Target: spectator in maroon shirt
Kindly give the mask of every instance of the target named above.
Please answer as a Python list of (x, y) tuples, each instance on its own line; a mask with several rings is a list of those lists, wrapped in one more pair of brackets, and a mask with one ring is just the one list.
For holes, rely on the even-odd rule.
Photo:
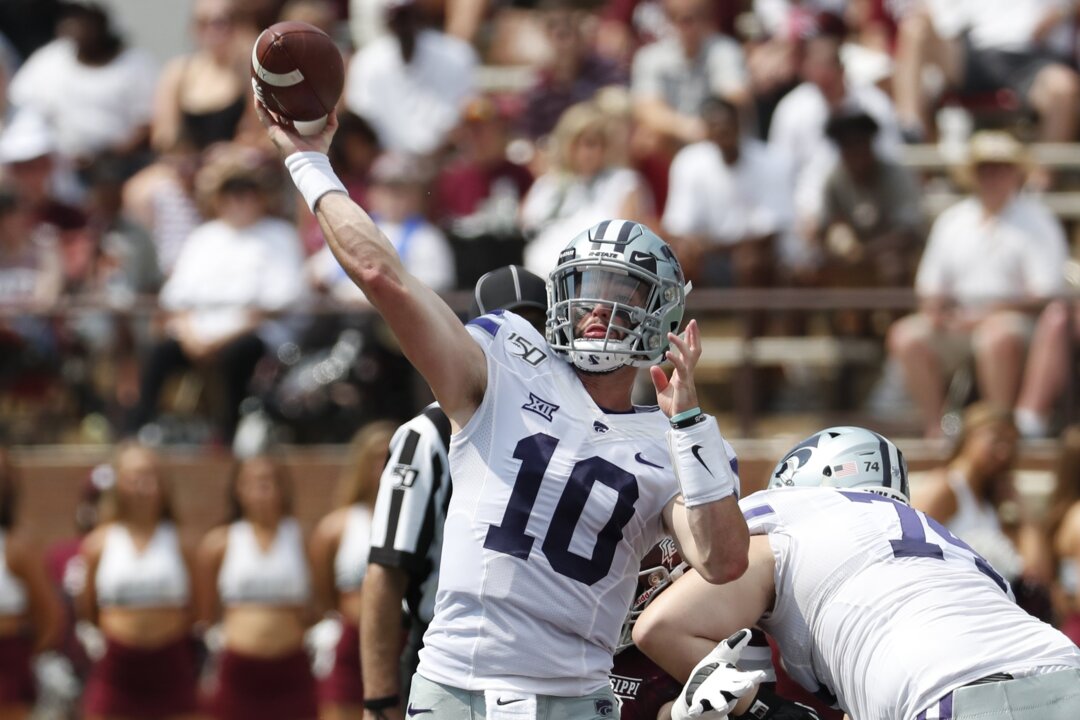
[(525, 110), (522, 119), (522, 130), (530, 139), (537, 140), (549, 134), (565, 109), (579, 102), (590, 100), (599, 88), (614, 84), (626, 84), (627, 73), (611, 61), (601, 57), (592, 49), (586, 32), (588, 15), (575, 0), (544, 0), (541, 5), (544, 26), (551, 48), (550, 61), (541, 69), (539, 80), (526, 94)]
[(451, 239), (455, 252), (459, 287), (470, 287), (483, 274), (496, 266), (521, 263), (524, 239), (517, 221), (520, 202), (533, 182), (533, 176), (525, 166), (511, 161), (507, 156), (510, 116), (509, 108), (487, 96), (479, 96), (471, 101), (464, 110), (462, 123), (457, 132), (455, 154), (443, 167), (434, 182), (432, 216)]
[(526, 167), (507, 159), (508, 119), (506, 110), (489, 96), (479, 96), (466, 106), (456, 146), (457, 153), (442, 170), (435, 181), (433, 214), (438, 224), (459, 237), (472, 237), (492, 233), (502, 234), (515, 231), (517, 206), (534, 179)]

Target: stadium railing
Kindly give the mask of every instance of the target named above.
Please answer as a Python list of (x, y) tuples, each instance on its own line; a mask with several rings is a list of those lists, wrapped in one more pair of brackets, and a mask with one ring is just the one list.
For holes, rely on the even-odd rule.
[[(730, 414), (741, 437), (755, 438), (764, 406), (763, 399), (770, 387), (764, 386), (760, 368), (812, 368), (830, 383), (850, 382), (848, 374), (859, 371), (878, 372), (885, 359), (883, 323), (877, 323), (877, 331), (861, 334), (837, 334), (830, 319), (840, 313), (880, 314), (888, 321), (915, 308), (918, 300), (911, 288), (820, 289), (798, 288), (727, 289), (695, 288), (687, 297), (687, 317), (697, 317), (703, 329), (703, 352), (698, 371), (705, 402)], [(83, 315), (109, 316), (114, 323), (144, 328), (131, 336), (145, 338), (146, 331), (162, 313), (153, 297), (144, 297), (129, 308), (118, 308), (74, 298), (46, 311), (0, 306), (0, 321), (31, 315), (74, 321)], [(321, 302), (295, 310), (297, 315), (355, 315), (366, 310)], [(471, 293), (460, 291), (443, 294), (451, 306), (463, 317), (471, 301)], [(1076, 418), (1072, 376), (1065, 397), (1064, 417), (1068, 420)], [(731, 394), (722, 398), (717, 388), (722, 385)], [(820, 407), (814, 409), (825, 415), (836, 408)], [(1062, 299), (1074, 300), (1080, 296), (1069, 293)]]

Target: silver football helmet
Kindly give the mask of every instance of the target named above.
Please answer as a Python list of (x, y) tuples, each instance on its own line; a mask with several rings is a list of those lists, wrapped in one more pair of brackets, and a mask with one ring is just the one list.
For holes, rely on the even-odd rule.
[(667, 243), (641, 223), (624, 220), (607, 220), (577, 235), (561, 253), (556, 268), (550, 273), (547, 284), (548, 297), (547, 338), (553, 350), (583, 371), (603, 373), (628, 365), (647, 366), (662, 360), (668, 347), (667, 332), (678, 332), (684, 314), (686, 286), (680, 264)]
[(877, 433), (858, 427), (832, 427), (814, 434), (791, 449), (775, 468), (769, 482), (769, 488), (788, 487), (829, 487), (865, 490), (909, 504), (908, 474), (905, 459), (895, 444)]
[(616, 646), (615, 655), (633, 645), (632, 632), (636, 621), (655, 597), (685, 573), (689, 566), (682, 558), (672, 537), (663, 537), (660, 542), (647, 553), (641, 562), (636, 593), (620, 632), (620, 637)]

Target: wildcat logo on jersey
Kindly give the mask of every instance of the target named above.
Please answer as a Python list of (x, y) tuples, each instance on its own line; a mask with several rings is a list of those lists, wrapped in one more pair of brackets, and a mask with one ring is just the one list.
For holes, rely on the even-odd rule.
[(560, 406), (545, 400), (530, 392), (528, 402), (522, 406), (523, 409), (539, 415), (550, 422), (553, 420), (553, 414), (558, 410)]
[(610, 428), (605, 424), (599, 421), (594, 421), (593, 428), (597, 433), (603, 434), (608, 432)]
[(594, 702), (595, 715), (602, 717), (610, 717), (614, 715), (614, 703), (608, 699), (596, 699)]
[(642, 682), (642, 678), (629, 677), (611, 674), (609, 678), (613, 693), (622, 700), (634, 700), (640, 691)]
[(506, 340), (516, 347), (510, 349), (510, 353), (523, 360), (528, 364), (534, 367), (539, 366), (543, 361), (547, 359), (547, 355), (530, 341), (517, 333), (512, 333)]

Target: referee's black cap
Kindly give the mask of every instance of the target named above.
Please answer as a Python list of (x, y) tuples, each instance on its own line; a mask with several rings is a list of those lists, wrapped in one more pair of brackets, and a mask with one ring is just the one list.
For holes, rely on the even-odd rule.
[(517, 311), (531, 308), (546, 312), (547, 298), (545, 281), (540, 277), (517, 265), (507, 265), (491, 271), (482, 276), (475, 285), (474, 298), (470, 313), (471, 319), (498, 309)]

